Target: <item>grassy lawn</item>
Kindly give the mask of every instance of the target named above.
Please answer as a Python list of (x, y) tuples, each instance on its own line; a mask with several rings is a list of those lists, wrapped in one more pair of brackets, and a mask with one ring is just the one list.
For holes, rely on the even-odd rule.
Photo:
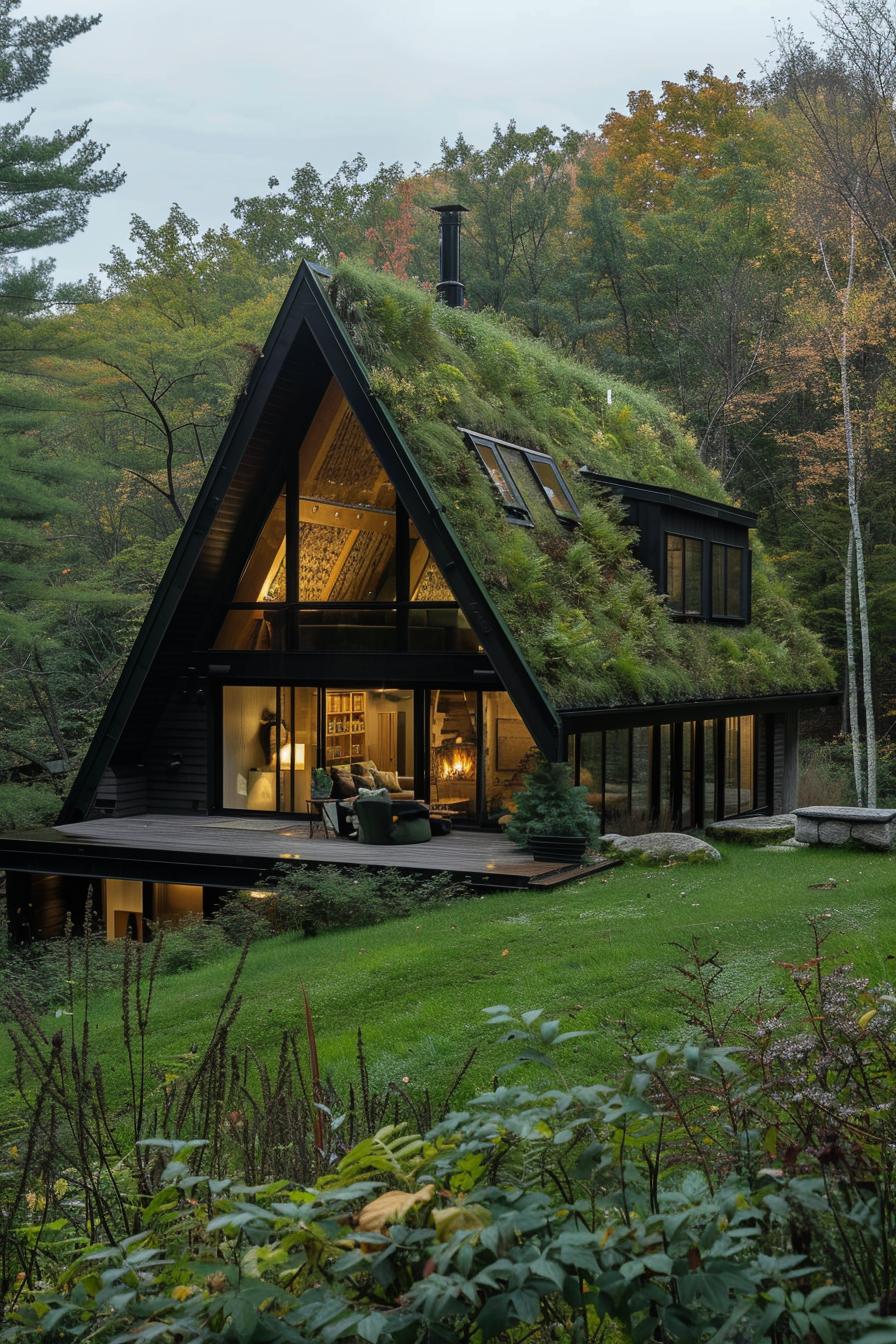
[[(784, 978), (776, 962), (802, 960), (812, 954), (806, 916), (830, 912), (830, 952), (877, 981), (890, 978), (896, 953), (896, 856), (810, 850), (781, 855), (728, 845), (723, 863), (658, 870), (628, 866), (549, 893), (502, 893), (371, 928), (306, 939), (289, 936), (255, 944), (241, 981), (244, 1004), (233, 1037), (272, 1057), (281, 1029), (303, 1023), (301, 985), (307, 986), (313, 1006), (323, 1067), (338, 1078), (351, 1072), (358, 1026), (363, 1028), (374, 1083), (407, 1076), (416, 1085), (430, 1084), (437, 1095), (473, 1044), (482, 1046), (465, 1090), (486, 1084), (504, 1054), (490, 1040), (480, 1009), (502, 1001), (522, 1010), (539, 1006), (596, 1034), (568, 1048), (578, 1053), (571, 1071), (580, 1079), (613, 1071), (620, 1058), (615, 1029), (623, 1018), (637, 1025), (649, 1044), (681, 1031), (670, 986), (675, 982), (676, 943), (697, 936), (704, 951), (719, 949), (726, 964), (726, 985), (739, 997), (749, 996), (761, 984), (777, 990)], [(153, 1015), (151, 1054), (160, 1065), (207, 1038), (235, 957), (159, 981)], [(125, 1081), (120, 1067), (118, 998), (112, 993), (94, 1000), (93, 1033), (114, 1095)], [(9, 1052), (4, 1041), (0, 1069), (8, 1078)]]

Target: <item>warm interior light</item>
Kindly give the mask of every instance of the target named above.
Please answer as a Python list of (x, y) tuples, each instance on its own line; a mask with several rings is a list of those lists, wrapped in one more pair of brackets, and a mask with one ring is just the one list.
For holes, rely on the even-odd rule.
[(298, 770), (304, 768), (305, 760), (305, 748), (303, 743), (286, 743), (280, 748), (279, 758), (281, 766), (290, 766), (294, 760), (295, 766)]

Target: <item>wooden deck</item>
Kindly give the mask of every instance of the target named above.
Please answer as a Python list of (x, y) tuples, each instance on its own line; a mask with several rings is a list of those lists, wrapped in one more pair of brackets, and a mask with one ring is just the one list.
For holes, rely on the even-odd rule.
[(38, 871), (190, 882), (211, 886), (250, 886), (266, 877), (279, 862), (399, 868), (425, 874), (451, 872), (483, 888), (519, 888), (557, 885), (613, 865), (611, 860), (601, 860), (581, 867), (535, 861), (498, 832), (456, 830), (449, 836), (434, 836), (428, 843), (399, 846), (370, 846), (351, 839), (323, 838), (319, 831), (310, 839), (308, 823), (259, 819), (255, 828), (250, 819), (201, 816), (147, 814), (124, 818), (104, 818), (28, 832), (0, 836), (0, 866), (20, 871)]

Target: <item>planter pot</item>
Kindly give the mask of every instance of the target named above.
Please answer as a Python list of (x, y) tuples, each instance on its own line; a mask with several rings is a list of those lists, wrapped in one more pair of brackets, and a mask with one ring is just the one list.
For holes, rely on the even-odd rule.
[(311, 796), (312, 800), (317, 801), (324, 801), (330, 799), (332, 795), (332, 785), (331, 788), (325, 792), (312, 789)]
[(530, 832), (528, 836), (528, 847), (534, 858), (540, 861), (555, 861), (559, 863), (580, 864), (584, 856), (588, 843), (585, 837), (536, 834)]

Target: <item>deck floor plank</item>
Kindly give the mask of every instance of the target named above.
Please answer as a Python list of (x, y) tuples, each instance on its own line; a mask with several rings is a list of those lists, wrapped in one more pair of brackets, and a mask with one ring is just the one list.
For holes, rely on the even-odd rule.
[[(152, 813), (123, 817), (105, 817), (34, 831), (0, 835), (0, 851), (21, 860), (23, 870), (194, 882), (219, 887), (256, 885), (282, 861), (376, 868), (399, 868), (420, 874), (453, 873), (466, 878), (478, 889), (525, 888), (539, 884), (554, 886), (583, 875), (582, 867), (536, 861), (498, 832), (457, 830), (422, 844), (390, 846), (364, 845), (353, 839), (308, 835), (308, 822), (284, 819), (283, 827), (271, 831), (269, 818), (261, 819), (264, 828), (222, 827), (219, 816)], [(597, 867), (609, 866), (611, 861), (598, 859)]]

